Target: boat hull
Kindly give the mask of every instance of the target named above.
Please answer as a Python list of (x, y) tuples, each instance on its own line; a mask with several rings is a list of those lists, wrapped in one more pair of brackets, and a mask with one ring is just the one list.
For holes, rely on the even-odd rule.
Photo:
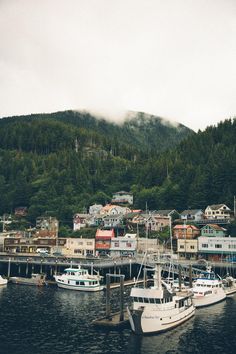
[(208, 296), (197, 297), (193, 297), (193, 303), (196, 308), (205, 307), (213, 305), (222, 301), (226, 299), (226, 293), (225, 293), (222, 288), (222, 291), (216, 294), (215, 294)]
[(59, 288), (63, 288), (63, 289), (79, 291), (89, 292), (93, 292), (100, 291), (104, 289), (104, 288), (105, 287), (100, 285), (95, 287), (81, 286), (72, 285), (64, 284), (57, 282), (56, 282)]
[(226, 296), (234, 295), (236, 292), (236, 285), (235, 285), (231, 287), (228, 287), (224, 288), (224, 289)]
[(156, 315), (154, 311), (142, 309), (131, 310), (127, 308), (128, 312), (129, 320), (131, 327), (132, 331), (136, 334), (148, 334), (159, 333), (167, 331), (180, 325), (192, 317), (195, 313), (195, 307), (192, 305), (183, 311), (179, 312), (177, 311), (173, 314), (160, 314), (159, 311)]
[(16, 284), (22, 285), (37, 286), (44, 286), (45, 284), (45, 282), (43, 281), (37, 281), (26, 278), (16, 277), (11, 277), (10, 280), (11, 283)]

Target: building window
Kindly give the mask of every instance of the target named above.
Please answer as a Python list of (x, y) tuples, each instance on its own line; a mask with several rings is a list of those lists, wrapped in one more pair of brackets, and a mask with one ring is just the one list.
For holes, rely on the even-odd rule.
[(208, 248), (208, 244), (202, 244), (202, 248)]
[(222, 245), (220, 244), (215, 244), (215, 248), (222, 248)]

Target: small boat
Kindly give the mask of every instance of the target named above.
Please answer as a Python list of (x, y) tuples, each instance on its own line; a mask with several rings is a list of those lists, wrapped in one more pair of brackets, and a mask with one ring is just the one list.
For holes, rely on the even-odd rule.
[(194, 282), (191, 290), (193, 294), (193, 302), (196, 308), (201, 307), (209, 306), (224, 300), (226, 298), (226, 294), (223, 287), (222, 279), (218, 276), (212, 271), (210, 265), (205, 272), (204, 270)]
[(235, 279), (231, 276), (227, 275), (222, 281), (223, 285), (224, 293), (225, 291), (226, 296), (228, 296), (232, 295), (236, 293), (236, 279)]
[(19, 277), (10, 277), (9, 281), (12, 283), (17, 284), (27, 285), (38, 286), (42, 286), (46, 285), (46, 280), (45, 282), (46, 275), (44, 274), (31, 273), (31, 278)]
[(0, 286), (5, 285), (8, 283), (8, 280), (4, 278), (0, 275)]
[(143, 288), (133, 287), (130, 294), (131, 305), (127, 309), (127, 310), (132, 331), (136, 334), (149, 334), (161, 332), (169, 330), (181, 324), (192, 317), (195, 313), (195, 307), (193, 306), (191, 293), (180, 293), (177, 295), (165, 287), (161, 279), (161, 264), (157, 262), (154, 269), (154, 285), (148, 288), (142, 287)]
[(89, 274), (89, 273), (87, 269), (83, 269), (79, 266), (78, 268), (67, 268), (65, 269), (63, 274), (54, 276), (56, 282), (58, 286), (58, 287), (66, 289), (81, 291), (85, 291), (92, 292), (103, 290), (105, 288), (101, 284), (102, 277), (98, 274)]

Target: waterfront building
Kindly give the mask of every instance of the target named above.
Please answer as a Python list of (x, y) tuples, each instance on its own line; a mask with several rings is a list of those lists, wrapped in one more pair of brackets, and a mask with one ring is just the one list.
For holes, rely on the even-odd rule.
[(131, 256), (135, 256), (137, 251), (137, 235), (135, 234), (128, 234), (128, 233), (124, 235), (126, 236), (119, 236), (111, 239), (110, 254), (113, 257)]
[(81, 238), (67, 238), (65, 239), (66, 241), (64, 246), (62, 250), (63, 255), (70, 256), (75, 255), (80, 256), (95, 255), (95, 239), (89, 238), (85, 238), (79, 237)]
[(198, 239), (178, 239), (177, 242), (177, 250), (178, 258), (181, 259), (187, 259), (192, 260), (197, 259), (198, 251)]
[(97, 255), (102, 254), (109, 254), (110, 252), (111, 243), (111, 239), (115, 237), (115, 234), (114, 229), (108, 230), (104, 230), (98, 229), (95, 236), (95, 250)]
[(46, 237), (30, 236), (30, 232), (28, 235), (24, 232), (16, 232), (16, 233), (4, 238), (4, 252), (15, 253), (36, 253), (36, 250), (39, 248), (46, 250), (50, 254), (54, 252), (54, 250), (63, 247), (65, 243), (66, 239), (64, 238)]
[(214, 261), (231, 260), (235, 258), (236, 260), (236, 237), (212, 237), (200, 236), (198, 239), (198, 250), (199, 256), (205, 259), (210, 261)]
[(152, 253), (163, 252), (163, 245), (160, 245), (159, 240), (156, 238), (151, 239), (149, 238), (138, 238), (137, 241), (137, 252), (138, 254), (142, 254), (146, 252), (148, 253)]

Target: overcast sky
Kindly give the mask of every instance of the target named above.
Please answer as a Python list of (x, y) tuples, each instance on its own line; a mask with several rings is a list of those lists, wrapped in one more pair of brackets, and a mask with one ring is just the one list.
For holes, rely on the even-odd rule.
[(183, 124), (197, 131), (236, 115), (236, 0), (0, 0), (0, 117), (41, 112), (50, 112), (69, 109), (85, 109), (102, 114), (119, 120), (125, 110), (142, 111), (160, 116)]

